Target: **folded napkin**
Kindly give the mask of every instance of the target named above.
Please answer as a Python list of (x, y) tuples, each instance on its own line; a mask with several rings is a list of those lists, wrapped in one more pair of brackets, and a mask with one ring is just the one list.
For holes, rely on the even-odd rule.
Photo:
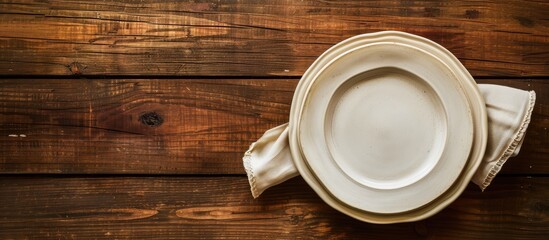
[[(535, 101), (535, 92), (522, 90), (503, 86), (487, 84), (477, 84), (486, 104), (488, 120), (488, 138), (485, 154), (480, 165), (471, 181), (478, 185), (483, 191), (491, 182), (508, 159), (518, 154), (528, 126)], [(300, 174), (293, 163), (288, 136), (289, 129), (287, 123), (266, 131), (263, 136), (250, 146), (243, 158), (244, 167), (247, 173), (253, 197), (256, 198), (268, 188), (283, 182)]]

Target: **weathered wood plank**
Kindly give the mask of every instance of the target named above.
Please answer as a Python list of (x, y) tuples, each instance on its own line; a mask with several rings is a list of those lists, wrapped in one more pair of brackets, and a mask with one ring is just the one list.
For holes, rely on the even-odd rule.
[(384, 30), (401, 30), (425, 36), (443, 45), (455, 54), (475, 76), (549, 76), (549, 21), (547, 17), (548, 1), (396, 1), (392, 0), (359, 2), (353, 1), (293, 1), (289, 0), (237, 1), (167, 1), (163, 0), (83, 1), (44, 1), (16, 0), (0, 2), (0, 74), (65, 75), (77, 74), (94, 75), (159, 75), (232, 76), (301, 75), (314, 59), (332, 45), (353, 35)]
[[(167, 80), (119, 79), (62, 79), (15, 79), (11, 80), (0, 80), (0, 167), (0, 173), (121, 173), (190, 174), (212, 173), (217, 174), (236, 174), (243, 173), (241, 158), (244, 151), (269, 128), (287, 122), (293, 92), (298, 79), (239, 79), (171, 79)], [(479, 80), (485, 83), (497, 83), (524, 89), (535, 89), (539, 94), (526, 140), (519, 156), (508, 162), (504, 168), (504, 173), (536, 174), (549, 172), (549, 91), (549, 80)], [(152, 127), (146, 124), (161, 124)]]
[[(260, 136), (264, 131), (287, 121), (292, 96), (296, 80), (89, 80), (42, 80), (0, 80), (0, 144), (3, 153), (0, 157), (1, 172), (103, 173), (242, 173), (241, 157), (248, 145)], [(163, 122), (159, 125), (154, 126), (141, 116), (155, 116)]]
[(421, 222), (389, 225), (376, 225), (360, 222), (337, 212), (321, 201), (302, 179), (294, 179), (269, 190), (258, 199), (254, 200), (249, 192), (246, 177), (104, 177), (82, 178), (47, 177), (5, 177), (0, 177), (0, 239), (44, 238), (95, 238), (186, 239), (192, 238), (209, 239), (311, 239), (371, 239), (399, 237), (404, 239), (427, 237), (436, 239), (457, 237), (468, 239), (539, 239), (549, 235), (549, 212), (548, 197), (549, 178), (503, 177), (495, 180), (499, 182), (484, 193), (472, 184), (458, 200), (440, 213)]

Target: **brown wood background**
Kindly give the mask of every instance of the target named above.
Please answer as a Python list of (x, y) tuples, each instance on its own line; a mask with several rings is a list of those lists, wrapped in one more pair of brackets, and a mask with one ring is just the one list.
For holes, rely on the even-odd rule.
[[(185, 1), (163, 0), (85, 1), (53, 0), (0, 0), (0, 239), (48, 238), (52, 239), (143, 238), (166, 239), (354, 239), (377, 238), (542, 239), (549, 234), (549, 1), (273, 1)], [(414, 223), (378, 225), (359, 222), (335, 211), (322, 202), (300, 177), (269, 190), (257, 200), (252, 199), (241, 163), (242, 154), (264, 131), (287, 121), (293, 92), (300, 76), (314, 59), (333, 44), (351, 36), (381, 30), (401, 30), (427, 37), (447, 48), (459, 58), (479, 83), (494, 83), (537, 92), (538, 99), (520, 156), (510, 160), (488, 190), (483, 193), (474, 184), (451, 206), (431, 218)]]

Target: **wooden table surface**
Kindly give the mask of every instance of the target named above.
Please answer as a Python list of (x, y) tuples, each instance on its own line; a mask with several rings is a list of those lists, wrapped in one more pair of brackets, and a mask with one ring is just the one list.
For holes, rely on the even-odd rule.
[[(225, 1), (125, 0), (121, 1), (45, 0), (0, 0), (0, 206), (0, 239), (49, 238), (54, 239), (123, 238), (186, 239), (190, 238), (287, 239), (353, 239), (376, 238), (541, 239), (549, 234), (549, 2), (545, 1), (339, 1)], [(357, 221), (330, 208), (298, 177), (269, 190), (256, 200), (252, 198), (241, 161), (243, 153), (264, 131), (287, 121), (293, 92), (301, 75), (322, 52), (337, 42), (355, 35), (382, 30), (400, 30), (424, 36), (444, 46), (457, 56), (479, 83), (494, 83), (537, 92), (538, 99), (521, 153), (509, 161), (487, 191), (482, 192), (472, 184), (452, 205), (433, 217), (414, 223), (378, 225)]]

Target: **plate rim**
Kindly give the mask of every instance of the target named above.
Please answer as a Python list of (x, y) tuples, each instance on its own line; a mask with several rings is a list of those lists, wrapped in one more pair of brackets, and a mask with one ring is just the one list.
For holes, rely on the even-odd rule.
[[(309, 185), (325, 202), (334, 208), (350, 216), (363, 221), (375, 223), (389, 223), (415, 221), (428, 217), (436, 213), (454, 201), (464, 190), (480, 163), (485, 150), (487, 139), (487, 114), (483, 99), (472, 77), (459, 60), (446, 49), (431, 40), (412, 34), (396, 31), (383, 31), (358, 35), (345, 40), (333, 46), (322, 54), (307, 70), (296, 88), (290, 113), (290, 126), (296, 122), (298, 115), (296, 111), (297, 107), (303, 104), (300, 100), (303, 96), (304, 81), (315, 71), (330, 54), (337, 53), (338, 48), (345, 48), (354, 43), (358, 45), (386, 38), (396, 39), (413, 42), (418, 45), (423, 44), (431, 50), (437, 52), (437, 56), (442, 56), (441, 60), (457, 78), (463, 82), (464, 91), (471, 106), (471, 112), (473, 116), (474, 130), (473, 149), (469, 155), (469, 158), (460, 176), (454, 185), (439, 197), (423, 207), (406, 212), (395, 214), (380, 214), (362, 211), (340, 203), (337, 199), (319, 185), (318, 180), (305, 164), (302, 158), (302, 154), (296, 140), (297, 135), (296, 128), (290, 127), (290, 143), (295, 166)], [(439, 201), (436, 205), (432, 205), (435, 201)]]
[[(298, 141), (300, 146), (303, 147), (302, 134), (304, 129), (301, 128), (305, 114), (309, 108), (311, 99), (310, 98), (316, 83), (319, 84), (317, 81), (321, 75), (326, 73), (325, 70), (336, 63), (339, 60), (350, 54), (360, 51), (369, 51), (371, 47), (378, 47), (397, 46), (412, 49), (426, 55), (427, 58), (434, 58), (434, 61), (438, 61), (442, 66), (447, 68), (449, 67), (437, 57), (417, 47), (402, 43), (395, 43), (382, 41), (380, 42), (358, 46), (345, 51), (335, 57), (322, 67), (307, 84), (307, 88), (303, 95), (302, 105), (300, 109), (298, 122), (294, 126), (298, 132)], [(368, 201), (363, 201), (357, 198), (356, 193), (345, 198), (346, 194), (342, 193), (337, 186), (333, 185), (331, 181), (326, 179), (327, 173), (318, 161), (310, 161), (304, 156), (302, 159), (323, 187), (340, 201), (355, 208), (361, 209), (367, 211), (364, 204), (373, 205)], [(446, 166), (449, 167), (460, 167), (459, 171), (453, 173), (452, 181), (456, 181), (459, 177), (468, 160), (468, 156), (471, 150), (473, 142), (473, 131), (474, 127), (471, 112), (469, 111), (470, 107), (466, 94), (462, 88), (461, 83), (456, 84), (448, 87), (461, 92), (456, 97), (463, 101), (463, 110), (469, 126), (465, 134), (468, 140), (467, 145), (460, 145), (460, 147), (464, 147), (463, 151), (468, 151), (463, 153), (465, 160), (458, 163), (459, 166)], [(400, 212), (409, 211), (427, 204), (438, 197), (452, 186), (454, 182), (448, 182), (435, 191), (431, 195), (436, 195), (429, 199), (423, 199), (421, 205), (412, 207), (410, 206), (406, 207), (400, 206), (403, 210), (391, 210), (387, 208), (379, 207), (371, 207), (368, 209), (377, 213), (386, 214), (392, 214)], [(370, 197), (384, 197), (385, 199), (389, 196), (382, 196), (393, 193), (403, 193), (410, 188), (405, 187), (384, 193), (374, 190), (369, 192), (373, 195), (380, 195)], [(362, 192), (365, 188), (355, 186), (355, 191)], [(453, 127), (459, 127), (459, 122), (453, 121)], [(344, 181), (344, 185), (353, 184), (353, 181)], [(426, 80), (427, 84), (431, 85), (431, 81), (437, 84), (439, 82)], [(341, 181), (346, 179), (338, 176), (335, 177)], [(410, 187), (421, 186), (414, 183)], [(309, 155), (303, 151), (307, 151), (302, 149), (303, 155)], [(445, 162), (442, 163), (448, 165), (453, 163)], [(454, 130), (458, 135), (462, 132)], [(455, 76), (453, 77), (458, 81), (461, 81)], [(433, 175), (429, 175), (429, 179), (432, 179)], [(376, 70), (380, 68), (373, 68), (370, 70)], [(456, 141), (456, 138), (449, 141)], [(321, 159), (322, 156), (315, 156)], [(441, 166), (434, 166), (440, 169)], [(411, 73), (417, 76), (414, 72), (409, 72)], [(368, 196), (360, 195), (364, 198)], [(343, 79), (344, 82), (349, 79)], [(448, 103), (452, 101), (444, 101)], [(320, 175), (324, 175), (323, 179)], [(337, 168), (339, 166), (332, 166)], [(405, 69), (403, 71), (409, 71)]]

